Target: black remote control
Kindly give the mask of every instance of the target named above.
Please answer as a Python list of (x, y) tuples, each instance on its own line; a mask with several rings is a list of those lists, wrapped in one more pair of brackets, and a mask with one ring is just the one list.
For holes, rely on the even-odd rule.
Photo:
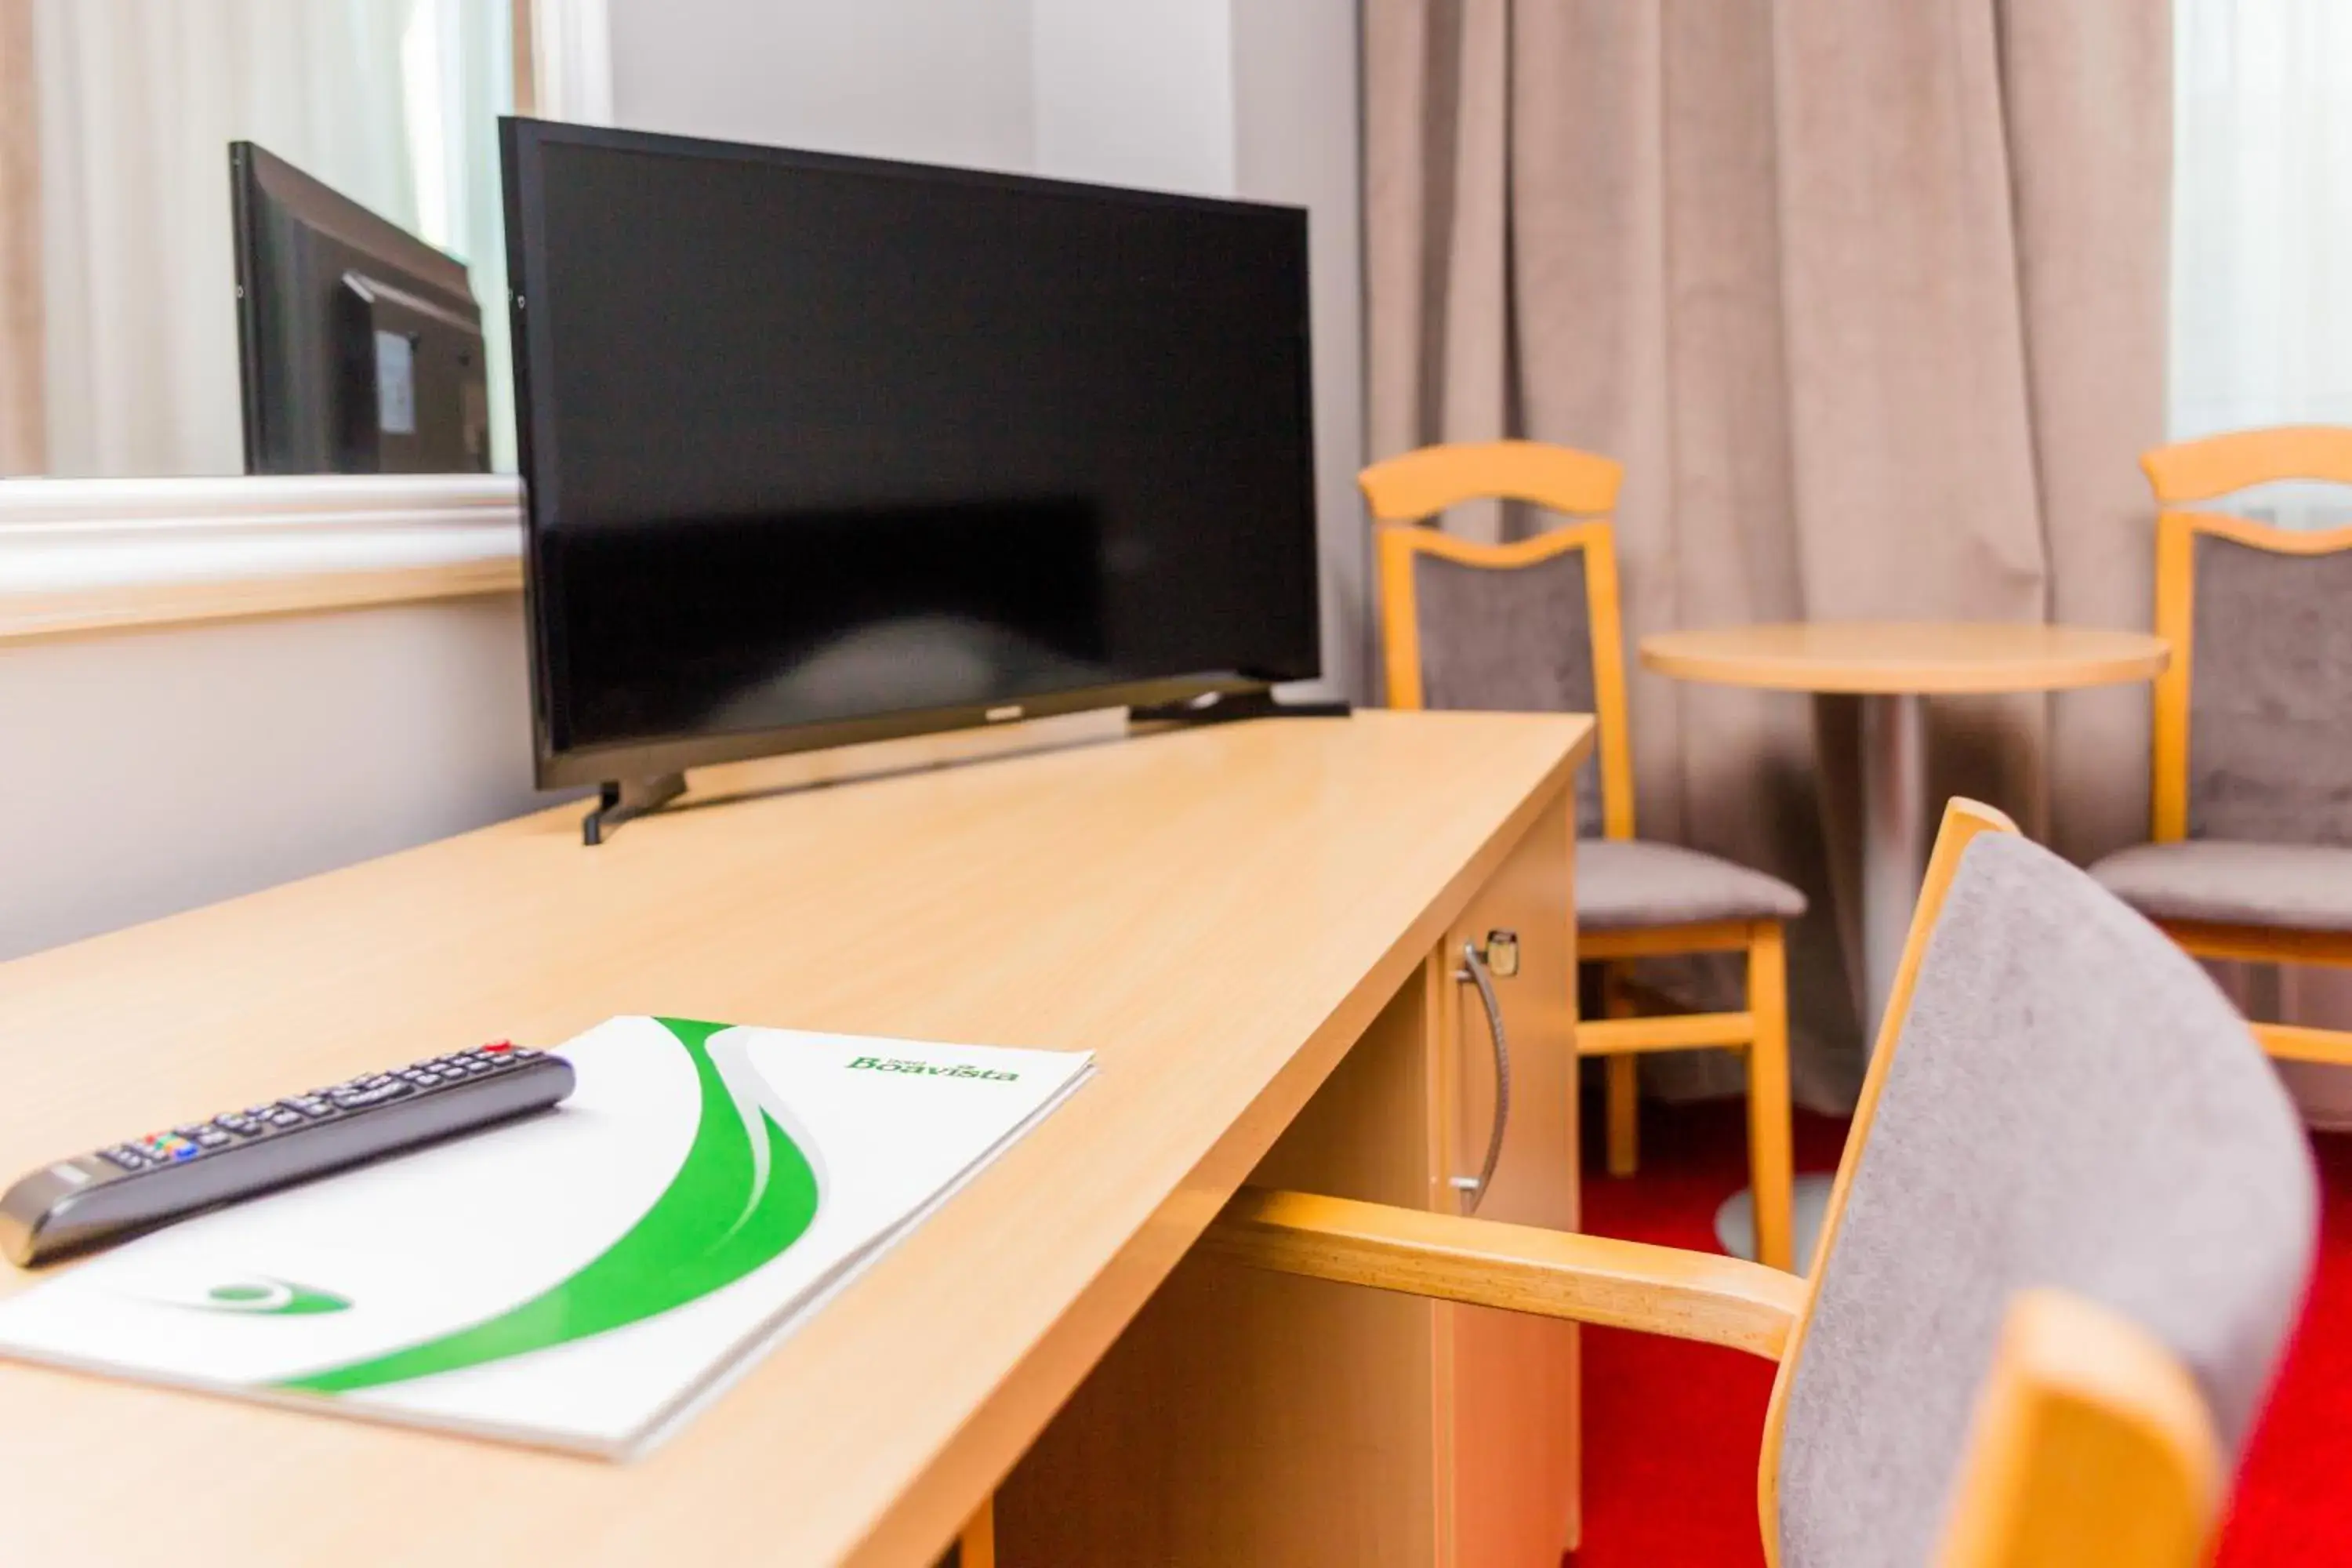
[(564, 1058), (500, 1041), (155, 1133), (47, 1165), (21, 1178), (0, 1199), (0, 1252), (22, 1267), (112, 1243), (166, 1221), (549, 1108), (572, 1092), (575, 1072)]

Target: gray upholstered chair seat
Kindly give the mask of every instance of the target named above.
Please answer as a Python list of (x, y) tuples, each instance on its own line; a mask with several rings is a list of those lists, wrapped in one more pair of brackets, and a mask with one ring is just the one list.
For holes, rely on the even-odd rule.
[(2137, 846), (2107, 857), (2090, 868), (2091, 875), (2116, 897), (2151, 919), (2352, 932), (2352, 847), (2201, 838)]
[(1575, 894), (1579, 924), (1589, 931), (1633, 930), (1738, 920), (1794, 920), (1805, 913), (1807, 900), (1798, 889), (1759, 871), (1685, 847), (1643, 840), (1580, 838), (1577, 847)]

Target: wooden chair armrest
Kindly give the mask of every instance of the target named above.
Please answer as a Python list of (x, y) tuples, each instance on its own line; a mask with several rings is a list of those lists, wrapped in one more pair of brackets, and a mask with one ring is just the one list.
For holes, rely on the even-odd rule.
[(1988, 1376), (1979, 1388), (1968, 1446), (1957, 1479), (1938, 1568), (2016, 1568), (2027, 1564), (2095, 1561), (2108, 1565), (2189, 1564), (2209, 1561), (2214, 1523), (2228, 1489), (2228, 1468), (2203, 1395), (2191, 1373), (2166, 1344), (2137, 1321), (2087, 1299), (2044, 1287), (2020, 1291), (2009, 1304)]
[(1719, 1344), (1777, 1362), (1810, 1288), (1801, 1277), (1729, 1257), (1312, 1194), (1244, 1188), (1209, 1227), (1198, 1245), (1211, 1252), (1255, 1268), (1389, 1290)]

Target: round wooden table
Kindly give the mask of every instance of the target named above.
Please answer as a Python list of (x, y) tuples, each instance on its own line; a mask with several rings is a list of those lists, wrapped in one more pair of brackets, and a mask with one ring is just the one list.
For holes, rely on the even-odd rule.
[[(1676, 679), (1719, 684), (1860, 697), (1864, 855), (1860, 920), (1863, 947), (1864, 1027), (1874, 1031), (1883, 1016), (1905, 945), (1932, 833), (1925, 781), (1924, 696), (2041, 691), (2150, 680), (2167, 665), (2170, 647), (2163, 638), (2141, 633), (2040, 624), (1890, 622), (1823, 622), (1736, 626), (1659, 634), (1641, 639), (1639, 653), (1644, 667)], [(1828, 1187), (1825, 1181), (1799, 1182), (1797, 1258), (1809, 1257)], [(1717, 1220), (1727, 1247), (1744, 1229), (1737, 1196)]]

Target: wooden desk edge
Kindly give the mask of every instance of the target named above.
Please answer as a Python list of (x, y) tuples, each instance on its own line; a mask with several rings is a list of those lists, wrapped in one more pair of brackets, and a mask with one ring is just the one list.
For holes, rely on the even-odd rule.
[(945, 1549), (1207, 1227), (1312, 1095), (1542, 814), (1564, 795), (1596, 741), (1593, 720), (1584, 716), (1582, 731), (1552, 767), (1324, 1020), (1283, 1068), (1048, 1331), (992, 1390), (840, 1562), (856, 1568), (931, 1562)]

